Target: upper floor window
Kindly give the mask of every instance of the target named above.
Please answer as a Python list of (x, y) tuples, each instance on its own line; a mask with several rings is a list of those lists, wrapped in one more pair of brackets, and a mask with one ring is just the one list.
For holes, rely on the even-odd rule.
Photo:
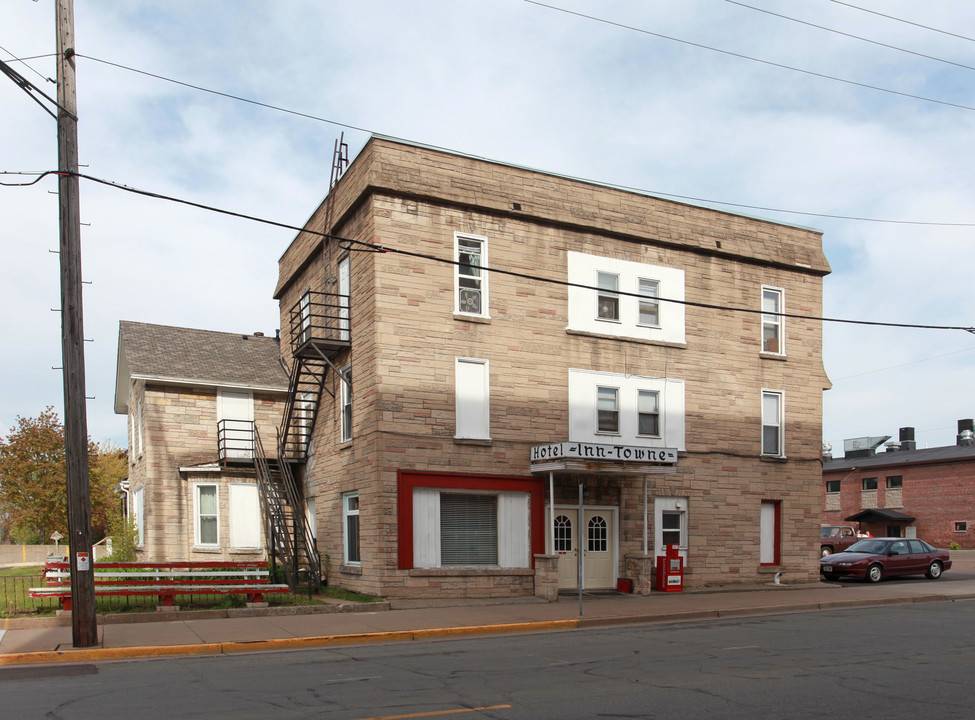
[(567, 330), (605, 336), (620, 337), (683, 344), (685, 340), (684, 270), (570, 251), (567, 255), (568, 297), (568, 317)]
[(891, 490), (895, 490), (902, 489), (903, 485), (903, 480), (902, 476), (888, 476), (886, 479), (886, 489)]
[(784, 456), (783, 447), (783, 424), (782, 420), (783, 410), (783, 394), (778, 391), (763, 391), (762, 396), (762, 454), (772, 456), (780, 457)]
[(619, 276), (611, 273), (597, 272), (597, 320), (620, 321), (620, 298), (618, 294), (619, 286)]
[(784, 291), (778, 288), (762, 287), (762, 351), (777, 354), (785, 354), (784, 345), (783, 320), (782, 316)]
[(455, 437), (465, 439), (490, 439), (490, 370), (489, 361), (485, 359), (457, 357), (455, 361)]
[(830, 480), (826, 482), (826, 493), (837, 493), (841, 492), (841, 480)]
[(349, 340), (349, 333), (350, 329), (349, 318), (350, 299), (351, 289), (350, 260), (349, 256), (345, 256), (339, 262), (339, 307), (338, 311), (339, 315), (339, 339), (344, 340)]
[(456, 284), (455, 290), (456, 298), (456, 311), (464, 314), (488, 316), (488, 279), (484, 270), (487, 263), (487, 238), (479, 236), (455, 234)]
[(612, 387), (597, 387), (597, 432), (618, 434), (620, 429), (619, 396), (619, 389)]
[(569, 369), (568, 386), (569, 440), (573, 442), (598, 443), (612, 442), (641, 447), (684, 449), (684, 381), (675, 379), (658, 378), (585, 369)]
[(638, 435), (656, 437), (660, 436), (659, 399), (660, 393), (656, 391), (639, 390), (637, 401), (638, 423)]
[(651, 326), (655, 327), (659, 326), (659, 302), (657, 298), (659, 297), (659, 281), (646, 278), (638, 278), (638, 294), (641, 296), (638, 302), (638, 324), (644, 326)]
[(352, 438), (352, 413), (351, 366), (346, 366), (341, 371), (342, 379), (340, 380), (341, 390), (340, 436), (341, 442), (349, 442)]
[(866, 491), (877, 490), (878, 486), (878, 480), (875, 476), (874, 478), (862, 478), (862, 490)]

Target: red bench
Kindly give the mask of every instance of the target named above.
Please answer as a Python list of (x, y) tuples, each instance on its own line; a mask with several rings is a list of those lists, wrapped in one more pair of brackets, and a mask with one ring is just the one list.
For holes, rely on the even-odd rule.
[[(162, 606), (174, 607), (176, 596), (193, 594), (220, 595), (242, 594), (252, 603), (263, 602), (266, 594), (290, 592), (288, 585), (270, 583), (268, 562), (97, 562), (93, 564), (95, 596), (157, 596)], [(71, 610), (70, 566), (66, 559), (48, 561), (45, 565), (46, 587), (29, 588), (30, 596), (36, 598), (58, 597), (63, 610)]]

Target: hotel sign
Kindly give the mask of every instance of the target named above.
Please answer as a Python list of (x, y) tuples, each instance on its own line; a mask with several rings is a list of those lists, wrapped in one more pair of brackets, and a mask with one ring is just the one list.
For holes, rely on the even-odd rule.
[(677, 449), (667, 448), (656, 448), (571, 442), (558, 443), (531, 447), (531, 463), (551, 462), (569, 459), (576, 459), (615, 462), (627, 462), (661, 464), (676, 464), (678, 459)]

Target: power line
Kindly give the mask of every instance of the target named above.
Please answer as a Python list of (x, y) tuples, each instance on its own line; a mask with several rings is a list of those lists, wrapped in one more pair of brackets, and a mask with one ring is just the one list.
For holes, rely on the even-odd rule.
[[(380, 244), (351, 239), (302, 227), (223, 209), (188, 200), (139, 189), (82, 173), (69, 173), (86, 180), (147, 197), (170, 201), (213, 212), (312, 235), (333, 240), (348, 249), (372, 252), (391, 253), (455, 266), (463, 264), (457, 261)], [(760, 309), (738, 307), (669, 298), (653, 298), (658, 301), (705, 309), (751, 314), (772, 315), (785, 318), (867, 326), (934, 330), (961, 330), (975, 334), (974, 327), (904, 323), (898, 323), (832, 318), (789, 313), (769, 313)], [(552, 285), (598, 291), (595, 286), (543, 277), (501, 268), (481, 267), (483, 271)], [(645, 295), (619, 290), (615, 295), (646, 299)]]
[(961, 68), (975, 71), (975, 67), (952, 61), (928, 55), (892, 45), (848, 33), (835, 29), (816, 24), (743, 3), (736, 0), (724, 0), (728, 3), (785, 20), (839, 35), (889, 49)]
[(839, 0), (829, 0), (837, 4), (842, 5), (850, 8), (882, 17), (919, 28), (961, 39), (971, 42), (975, 42), (975, 39), (947, 31), (917, 23), (858, 6)]
[(874, 374), (934, 360), (959, 354), (975, 351), (975, 348), (967, 348), (935, 356), (920, 359), (909, 362), (863, 372), (838, 378), (830, 378), (834, 382), (838, 382), (867, 375)]
[(683, 44), (721, 54), (803, 74), (889, 94), (975, 112), (975, 107), (912, 94), (878, 86), (816, 72), (721, 49), (706, 45), (666, 35), (618, 22), (543, 3), (536, 0), (522, 0), (524, 2), (559, 12), (608, 25)]
[[(876, 223), (943, 227), (975, 227), (975, 223), (901, 220), (796, 210), (710, 199), (601, 181), (579, 176), (561, 174), (567, 179), (638, 193), (700, 203), (743, 209), (821, 218)], [(281, 107), (212, 89), (91, 56), (77, 54), (92, 61), (203, 92), (304, 118), (374, 135), (381, 135), (397, 141), (413, 143), (409, 140), (331, 119)], [(430, 148), (469, 157), (477, 157), (448, 147), (428, 144)], [(518, 166), (532, 172), (546, 172), (533, 167)]]
[(78, 53), (77, 56), (100, 63), (182, 86), (199, 91), (208, 93), (272, 110), (330, 124), (352, 130), (370, 133), (368, 129), (314, 115), (285, 108), (227, 93), (199, 86), (117, 63)]
[(28, 60), (51, 57), (55, 56), (53, 54), (49, 54), (22, 58), (18, 57), (4, 46), (0, 45), (0, 49), (12, 57), (11, 58), (10, 62), (16, 62), (22, 64), (41, 78), (41, 79), (51, 83), (56, 83), (56, 81), (49, 77), (47, 77), (38, 71), (26, 62)]

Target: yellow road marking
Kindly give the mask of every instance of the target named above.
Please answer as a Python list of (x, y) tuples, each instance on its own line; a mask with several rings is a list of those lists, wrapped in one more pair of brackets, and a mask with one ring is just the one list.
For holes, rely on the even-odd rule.
[(438, 711), (387, 716), (380, 716), (369, 718), (363, 718), (359, 720), (398, 720), (408, 718), (413, 718), (428, 717), (470, 712), (510, 708), (510, 705), (497, 705), (495, 706), (490, 706)]

